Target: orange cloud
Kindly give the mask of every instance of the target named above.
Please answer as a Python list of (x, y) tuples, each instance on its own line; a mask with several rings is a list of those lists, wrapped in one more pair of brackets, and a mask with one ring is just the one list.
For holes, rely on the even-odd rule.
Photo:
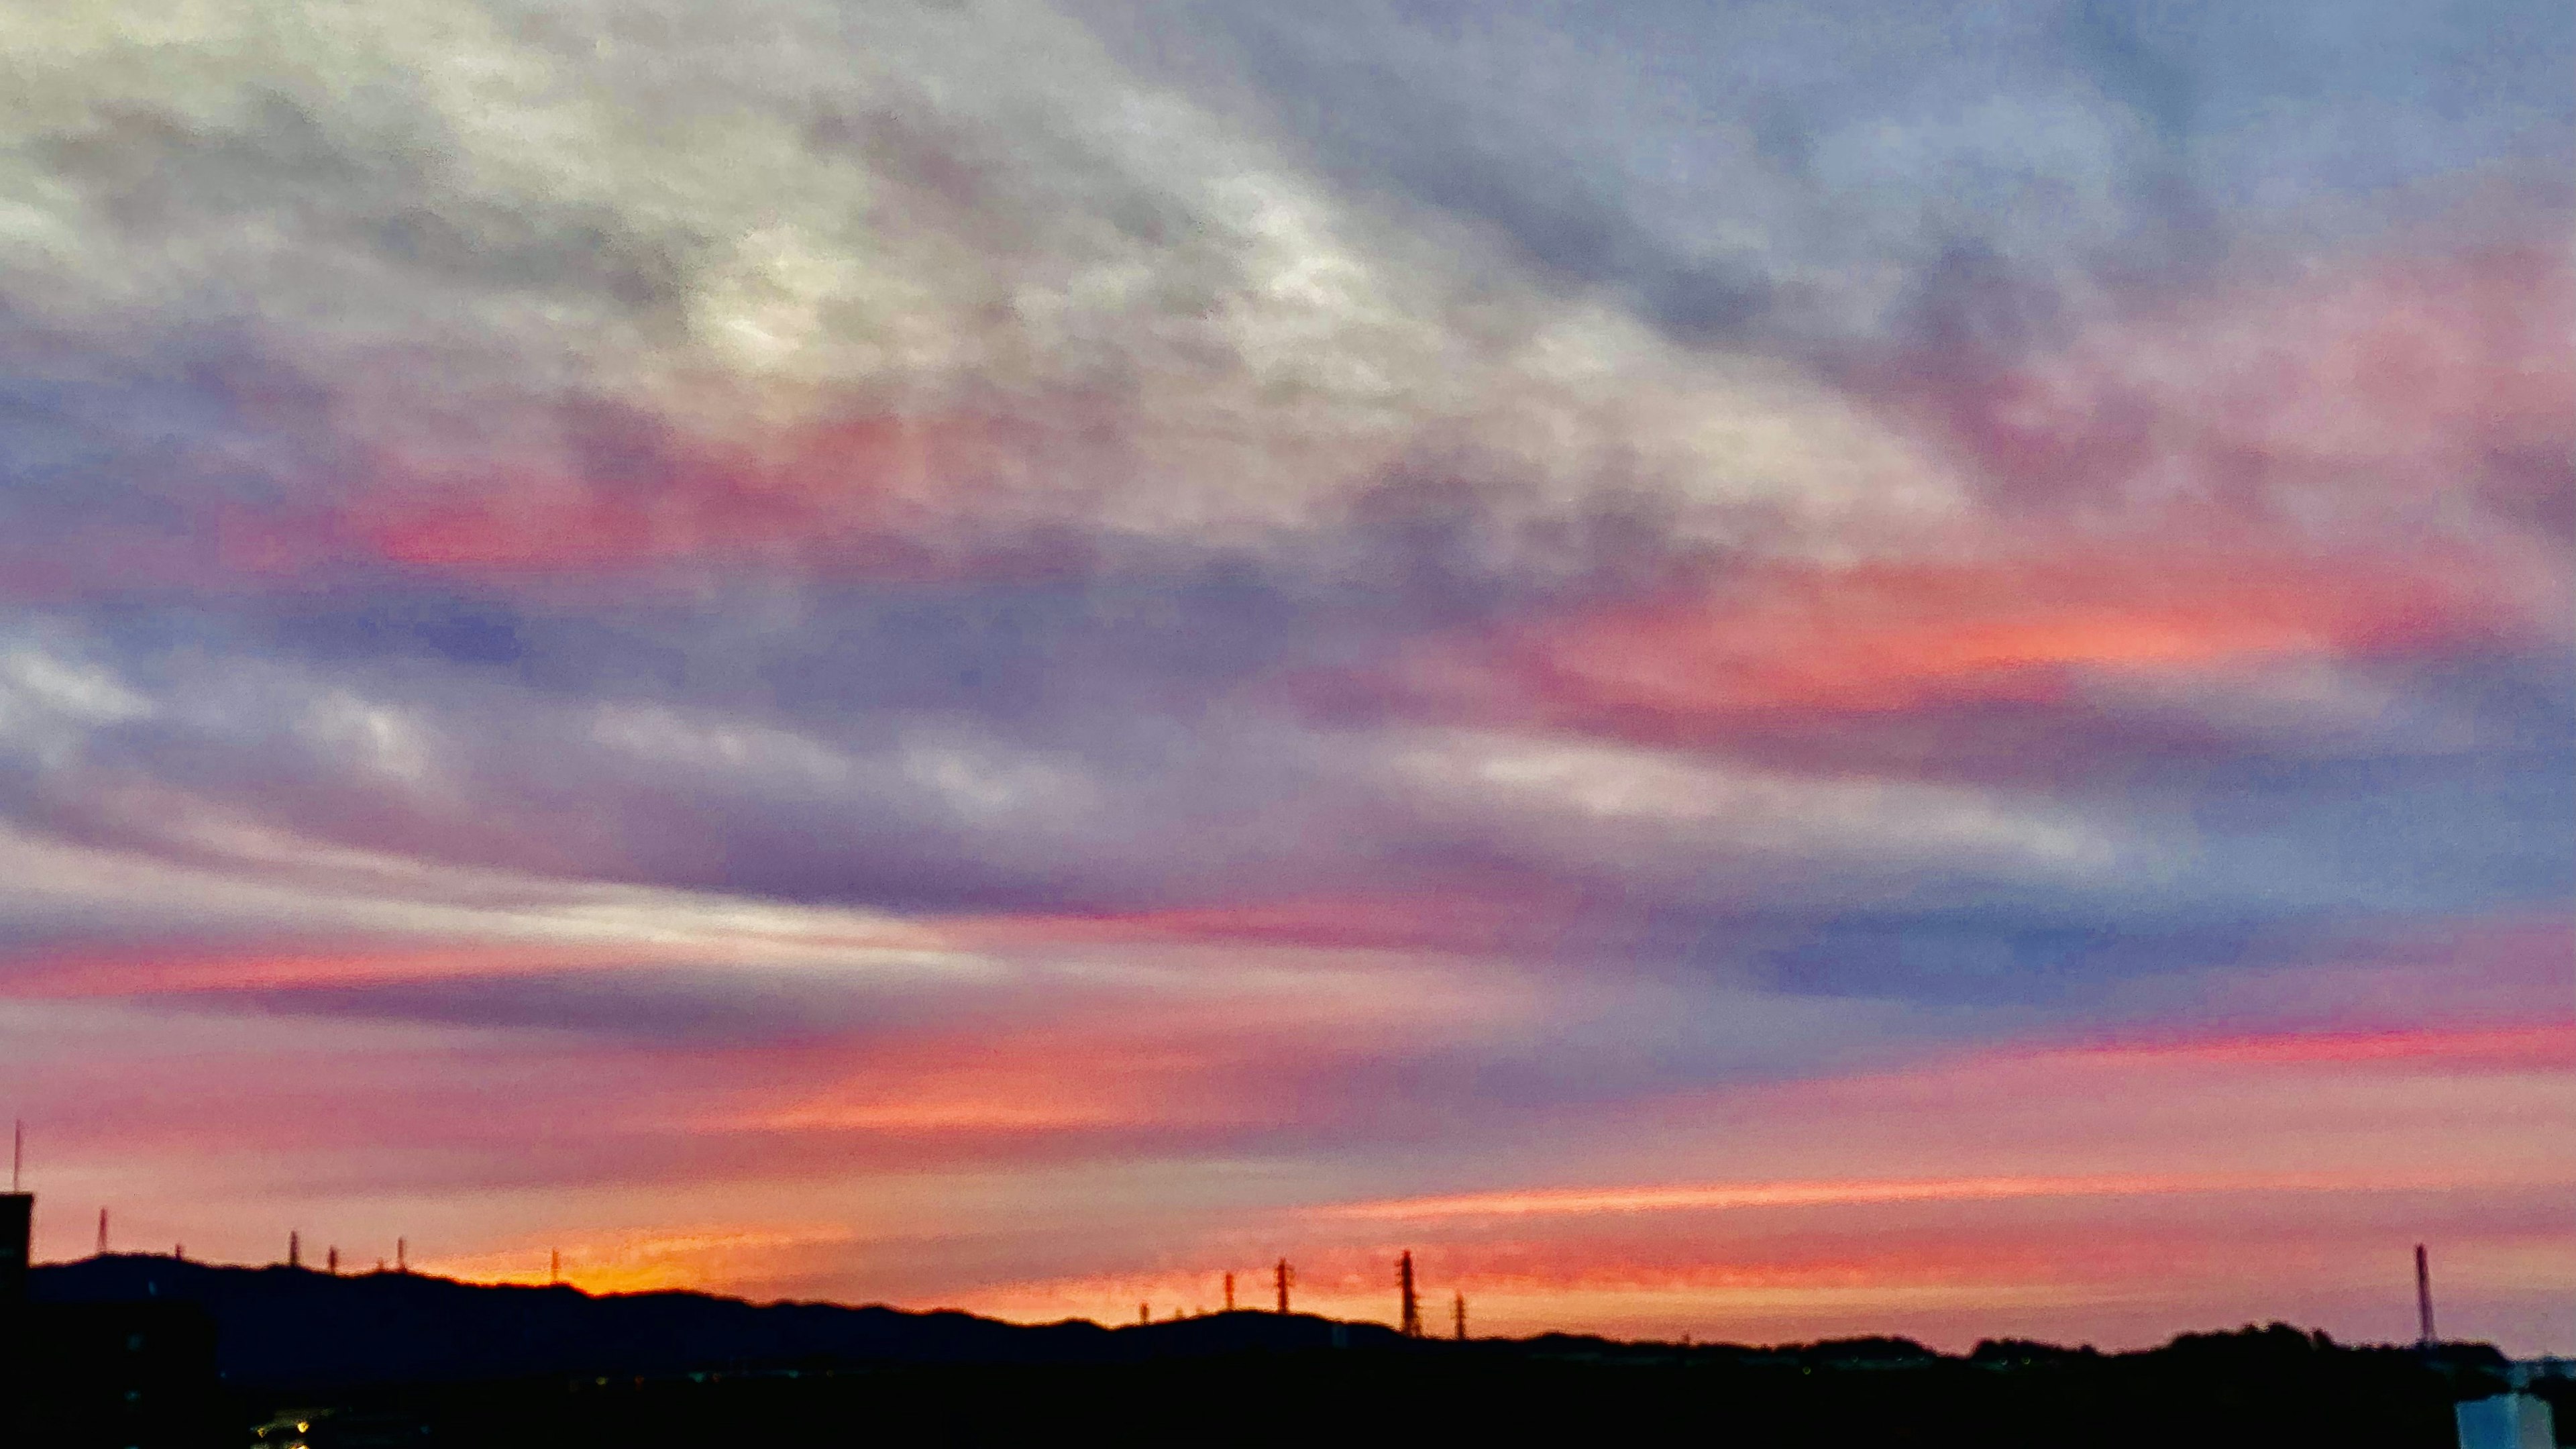
[(2448, 1180), (2411, 1184), (2392, 1180), (2384, 1174), (2319, 1173), (2151, 1174), (2127, 1173), (2072, 1176), (2008, 1176), (1882, 1181), (1831, 1181), (1658, 1185), (1607, 1188), (1526, 1190), (1342, 1204), (1316, 1210), (1321, 1217), (1369, 1221), (1393, 1221), (1888, 1204), (2254, 1192), (2335, 1192), (2411, 1186), (2457, 1186)]

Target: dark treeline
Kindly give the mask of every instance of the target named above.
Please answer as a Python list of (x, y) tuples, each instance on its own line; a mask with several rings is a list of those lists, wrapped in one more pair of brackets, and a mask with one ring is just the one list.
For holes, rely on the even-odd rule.
[(809, 1366), (603, 1383), (555, 1381), (395, 1390), (353, 1396), (308, 1436), (313, 1449), (412, 1442), (505, 1446), (854, 1445), (894, 1433), (914, 1442), (1009, 1445), (1118, 1438), (1281, 1444), (1409, 1443), (1607, 1444), (1687, 1441), (1719, 1446), (1975, 1445), (1995, 1449), (2320, 1445), (2346, 1449), (2449, 1449), (2454, 1399), (2486, 1388), (2493, 1351), (2452, 1350), (2446, 1364), (2403, 1349), (2344, 1347), (2287, 1327), (2187, 1337), (2157, 1350), (2109, 1355), (2033, 1344), (1986, 1345), (1967, 1357), (1937, 1355), (1894, 1339), (1768, 1349), (1621, 1344), (1569, 1338), (1243, 1354), (1099, 1364)]

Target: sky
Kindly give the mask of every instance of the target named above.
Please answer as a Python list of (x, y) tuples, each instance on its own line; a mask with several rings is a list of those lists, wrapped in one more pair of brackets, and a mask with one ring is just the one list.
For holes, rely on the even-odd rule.
[(2104, 3), (1091, 0), (104, 0), (0, 5), (0, 679), (0, 1110), (27, 1122), (40, 1258), (114, 1248), (263, 1263), (302, 1243), (477, 1279), (709, 1290), (1110, 1321), (1269, 1301), (1270, 1264), (1295, 1263), (1297, 1307), (1390, 1320), (1398, 1251), (1477, 1329), (1771, 1341), (1889, 1331), (1955, 1349), (2005, 1334), (2121, 1347), (2276, 1318), (2371, 1342), (2413, 1337), (2412, 1245), (2428, 1244), (2445, 1334), (2576, 1353), (2576, 20), (2554, 0)]

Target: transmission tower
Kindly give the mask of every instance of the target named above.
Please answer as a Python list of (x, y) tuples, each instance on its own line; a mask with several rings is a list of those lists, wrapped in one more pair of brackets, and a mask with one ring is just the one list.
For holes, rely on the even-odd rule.
[(109, 1252), (109, 1210), (105, 1207), (101, 1207), (98, 1220), (96, 1253), (102, 1257)]
[(1399, 1256), (1398, 1272), (1401, 1300), (1401, 1316), (1400, 1331), (1404, 1337), (1421, 1338), (1423, 1333), (1411, 1254), (1408, 1249)]
[(1235, 1275), (1231, 1272), (1226, 1272), (1223, 1280), (1225, 1312), (1231, 1313), (1236, 1310), (1236, 1290)]
[(2417, 1244), (2414, 1253), (2419, 1313), (2419, 1346), (2431, 1348), (2437, 1342), (2427, 1254), (2425, 1245)]
[(1283, 1256), (1275, 1265), (1274, 1276), (1276, 1291), (1277, 1312), (1283, 1315), (1290, 1313), (1290, 1290), (1294, 1281), (1293, 1268)]
[(1462, 1291), (1453, 1295), (1453, 1314), (1454, 1336), (1457, 1341), (1464, 1342), (1468, 1339), (1466, 1306)]

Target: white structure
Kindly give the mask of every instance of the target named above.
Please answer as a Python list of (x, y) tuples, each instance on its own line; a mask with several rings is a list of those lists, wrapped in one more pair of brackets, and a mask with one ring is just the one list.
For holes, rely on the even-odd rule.
[(2511, 1393), (2457, 1403), (2455, 1413), (2460, 1449), (2557, 1449), (2551, 1409), (2546, 1401), (2532, 1395)]

